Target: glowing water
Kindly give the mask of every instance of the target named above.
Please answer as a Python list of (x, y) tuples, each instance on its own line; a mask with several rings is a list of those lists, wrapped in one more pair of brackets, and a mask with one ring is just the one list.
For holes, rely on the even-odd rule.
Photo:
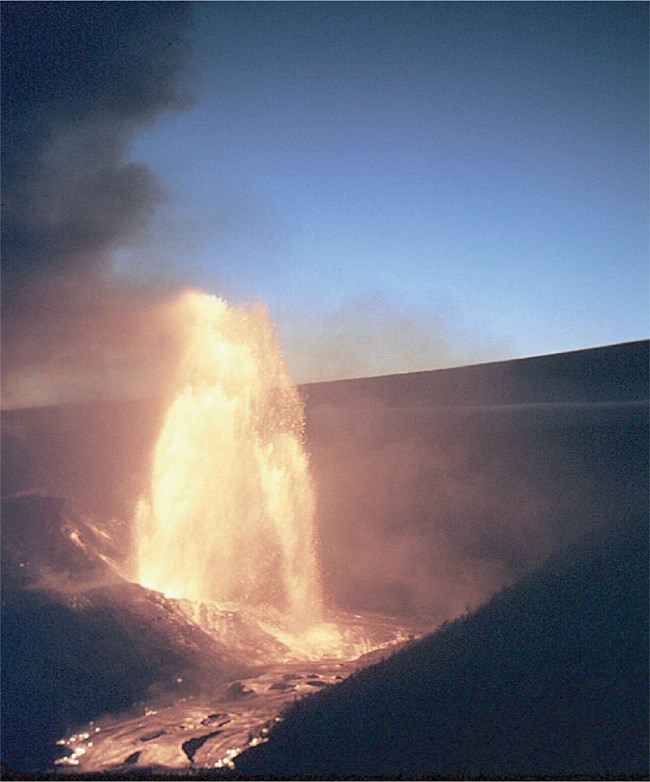
[(139, 501), (136, 514), (137, 581), (170, 596), (198, 602), (210, 601), (224, 607), (254, 609), (268, 616), (280, 616), (282, 626), (300, 632), (321, 622), (322, 598), (314, 539), (314, 494), (303, 439), (303, 404), (284, 366), (270, 320), (262, 307), (249, 311), (234, 308), (215, 297), (193, 291), (183, 296), (181, 321), (186, 329), (186, 348), (173, 398), (154, 452), (150, 492)]

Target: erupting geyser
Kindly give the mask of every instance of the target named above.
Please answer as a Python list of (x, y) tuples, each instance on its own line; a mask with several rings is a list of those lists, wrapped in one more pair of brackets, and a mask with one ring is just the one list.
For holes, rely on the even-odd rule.
[(322, 596), (315, 546), (314, 522), (315, 502), (307, 455), (303, 443), (304, 422), (302, 401), (285, 368), (271, 322), (262, 306), (249, 310), (233, 308), (217, 297), (190, 291), (180, 301), (181, 321), (187, 337), (175, 391), (154, 451), (149, 495), (140, 499), (136, 514), (136, 565), (138, 582), (172, 597), (217, 604), (220, 608), (253, 610), (261, 616), (281, 617), (281, 624), (289, 633), (302, 633), (318, 626), (322, 618)]

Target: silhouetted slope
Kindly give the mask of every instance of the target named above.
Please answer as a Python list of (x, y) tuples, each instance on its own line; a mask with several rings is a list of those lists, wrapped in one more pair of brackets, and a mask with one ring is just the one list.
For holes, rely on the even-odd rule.
[(326, 590), (337, 604), (356, 611), (367, 610), (418, 614), (439, 621), (455, 617), (485, 601), (496, 590), (540, 566), (556, 550), (606, 527), (614, 517), (634, 508), (648, 493), (648, 342), (640, 342), (572, 353), (462, 368), (306, 386), (307, 440), (318, 491), (319, 529)]
[(176, 695), (200, 686), (203, 681), (242, 675), (247, 668), (233, 660), (224, 647), (202, 632), (161, 596), (118, 578), (93, 551), (80, 547), (74, 516), (65, 517), (63, 500), (30, 495), (2, 500), (2, 617), (1, 650), (2, 684), (2, 762), (23, 770), (45, 768), (61, 753), (54, 743), (72, 729), (108, 712), (123, 710), (150, 695), (170, 692)]
[[(645, 768), (647, 575), (648, 419), (648, 342), (480, 366), (306, 386), (308, 442), (319, 498), (319, 532), (326, 593), (334, 604), (352, 609), (422, 614), (431, 624), (458, 616), (576, 540), (593, 538), (626, 518), (640, 522), (628, 546), (614, 534), (616, 545), (548, 569), (467, 619), (301, 709), (254, 758), (255, 773), (387, 775), (503, 773), (624, 773)], [(2, 572), (3, 762), (27, 769), (50, 761), (53, 741), (75, 723), (128, 704), (174, 682), (180, 671), (212, 677), (224, 658), (200, 631), (177, 625), (166, 606), (136, 586), (108, 580), (102, 558), (90, 557), (71, 539), (64, 509), (82, 509), (75, 522), (93, 549), (117, 560), (127, 554), (133, 506), (146, 485), (150, 453), (161, 417), (161, 404), (148, 401), (2, 412), (3, 564)], [(20, 495), (37, 490), (66, 500)]]
[(586, 551), (572, 551), (517, 586), (503, 591), (484, 607), (341, 684), (298, 703), (272, 733), (271, 740), (240, 757), (236, 770), (243, 778), (281, 776), (315, 778), (399, 778), (448, 776), (526, 777), (579, 775), (587, 778), (635, 776), (648, 778), (648, 548), (647, 515), (642, 513)]
[(649, 365), (649, 341), (634, 342), (557, 354), (421, 372), (307, 384), (303, 387), (313, 405), (335, 401), (338, 406), (366, 407), (373, 399), (385, 405), (404, 407), (442, 405), (504, 405), (511, 404), (626, 401), (648, 399)]

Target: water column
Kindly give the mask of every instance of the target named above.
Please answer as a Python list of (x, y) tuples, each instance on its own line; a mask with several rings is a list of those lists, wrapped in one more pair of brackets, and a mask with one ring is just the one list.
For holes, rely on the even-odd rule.
[(136, 512), (135, 539), (138, 581), (167, 595), (199, 602), (209, 600), (222, 606), (259, 610), (271, 608), (284, 616), (286, 626), (298, 630), (321, 621), (322, 597), (315, 547), (314, 521), (315, 503), (309, 464), (303, 441), (303, 405), (285, 367), (270, 320), (263, 306), (250, 310), (236, 309), (217, 297), (191, 291), (179, 300), (185, 332), (185, 349), (173, 397), (154, 450), (149, 491), (139, 501)]

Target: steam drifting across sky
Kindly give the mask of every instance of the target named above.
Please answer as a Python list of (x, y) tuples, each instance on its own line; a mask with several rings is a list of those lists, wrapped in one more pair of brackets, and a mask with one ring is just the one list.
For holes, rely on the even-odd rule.
[(133, 367), (158, 363), (153, 354), (163, 355), (171, 340), (157, 317), (166, 306), (161, 286), (121, 280), (112, 272), (112, 251), (139, 237), (164, 193), (150, 167), (128, 160), (134, 136), (164, 110), (179, 109), (188, 103), (178, 80), (188, 51), (185, 37), (189, 19), (189, 6), (175, 3), (54, 3), (4, 3), (2, 9), (3, 83), (3, 192), (2, 196), (3, 306), (3, 395), (6, 406), (116, 394), (137, 393), (139, 380), (129, 376)]
[(181, 209), (164, 206), (165, 222), (184, 223), (196, 276), (230, 299), (261, 298), (268, 303), (297, 380), (384, 373), (555, 352), (644, 338), (648, 336), (648, 5), (634, 2), (398, 2), (280, 3), (200, 3), (195, 5), (195, 105), (190, 111), (165, 117), (137, 141), (137, 155), (153, 164), (178, 195)]
[(163, 382), (165, 364), (175, 352), (171, 302), (180, 281), (237, 302), (267, 301), (296, 381), (425, 369), (646, 338), (648, 297), (648, 7), (641, 3), (251, 3), (7, 3), (3, 4), (3, 402), (6, 406), (149, 393)]

